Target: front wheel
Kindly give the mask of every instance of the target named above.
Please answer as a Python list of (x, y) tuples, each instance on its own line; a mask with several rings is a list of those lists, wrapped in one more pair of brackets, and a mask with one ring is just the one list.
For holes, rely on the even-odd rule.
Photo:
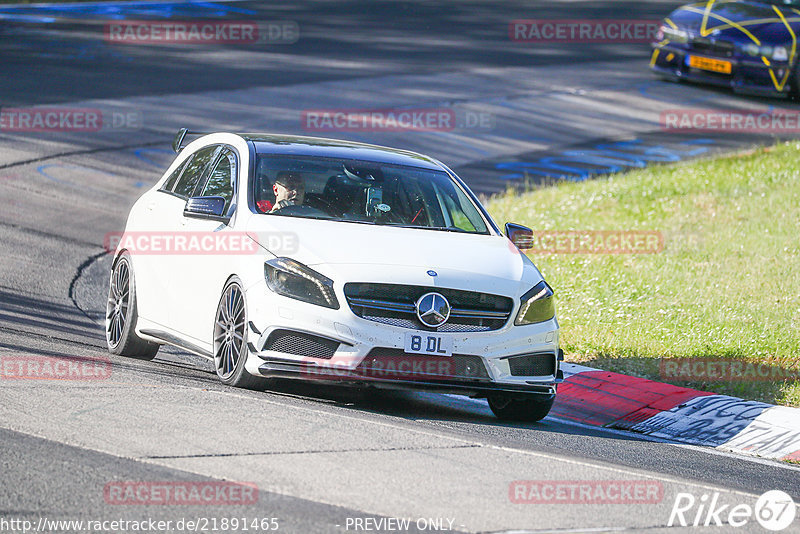
[(247, 372), (245, 365), (249, 352), (247, 344), (247, 321), (245, 299), (240, 282), (237, 278), (233, 278), (226, 286), (220, 299), (216, 313), (213, 337), (214, 364), (216, 372), (221, 382), (231, 386), (251, 389), (263, 383), (263, 379), (254, 376)]
[(112, 269), (110, 281), (105, 323), (106, 337), (108, 350), (113, 354), (145, 360), (153, 360), (161, 345), (141, 339), (136, 333), (135, 329), (138, 316), (137, 309), (134, 276), (129, 254), (125, 252), (118, 258)]
[(515, 398), (505, 394), (493, 394), (488, 397), (488, 404), (493, 413), (501, 420), (529, 422), (536, 422), (541, 420), (547, 416), (551, 409), (555, 399), (555, 395), (547, 397), (532, 396), (528, 398)]

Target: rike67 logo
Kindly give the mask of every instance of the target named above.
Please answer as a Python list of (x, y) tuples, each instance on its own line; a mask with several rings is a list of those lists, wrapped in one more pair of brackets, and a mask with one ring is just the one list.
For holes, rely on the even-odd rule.
[(698, 498), (689, 493), (677, 493), (672, 509), (667, 526), (721, 527), (720, 526), (737, 528), (745, 526), (754, 518), (764, 528), (771, 531), (781, 531), (792, 525), (796, 515), (796, 506), (791, 496), (781, 490), (772, 490), (766, 492), (759, 497), (753, 507), (745, 503), (734, 504), (720, 504), (720, 493), (704, 494)]

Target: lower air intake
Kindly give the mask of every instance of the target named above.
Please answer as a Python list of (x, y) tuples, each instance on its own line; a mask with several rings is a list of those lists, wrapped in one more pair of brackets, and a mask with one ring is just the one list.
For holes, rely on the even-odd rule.
[(339, 346), (339, 343), (333, 340), (306, 333), (280, 329), (270, 333), (264, 346), (264, 350), (270, 350), (294, 355), (324, 359), (328, 359), (332, 358)]
[(556, 356), (552, 353), (537, 354), (516, 356), (508, 358), (511, 376), (549, 376), (555, 374), (555, 368)]

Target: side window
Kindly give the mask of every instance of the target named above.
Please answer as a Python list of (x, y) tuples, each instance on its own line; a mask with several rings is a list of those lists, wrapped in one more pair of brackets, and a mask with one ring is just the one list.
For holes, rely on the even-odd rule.
[(187, 198), (193, 195), (195, 187), (202, 176), (203, 172), (213, 157), (218, 147), (216, 145), (203, 148), (196, 152), (195, 154), (185, 167), (184, 171), (177, 184), (174, 191), (177, 195)]
[(218, 196), (223, 197), (226, 201), (224, 213), (228, 213), (233, 197), (233, 177), (237, 171), (235, 154), (231, 150), (226, 148), (221, 153), (200, 196)]
[(191, 160), (192, 160), (193, 156), (189, 156), (189, 158), (176, 168), (166, 181), (160, 190), (165, 191), (172, 192), (183, 170)]

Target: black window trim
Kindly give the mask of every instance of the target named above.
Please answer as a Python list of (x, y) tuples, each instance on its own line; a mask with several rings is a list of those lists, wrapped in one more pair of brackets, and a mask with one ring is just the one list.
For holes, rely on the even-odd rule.
[(177, 184), (180, 180), (188, 164), (194, 157), (196, 153), (192, 153), (172, 172), (180, 171), (177, 178), (172, 186), (172, 189), (167, 189), (166, 186), (169, 181), (172, 174), (168, 175), (166, 179), (158, 191), (164, 193), (181, 198), (183, 197), (172, 190)]
[(232, 145), (226, 143), (218, 144), (214, 157), (211, 162), (204, 170), (200, 180), (196, 186), (190, 198), (195, 198), (201, 195), (207, 184), (212, 171), (220, 160), (227, 148), (233, 155), (235, 160), (235, 171), (232, 177), (232, 193), (231, 204), (224, 218), (226, 220), (232, 219), (237, 210), (237, 186), (239, 181), (238, 176), (240, 170), (240, 166), (241, 159), (238, 150)]
[(210, 165), (216, 162), (221, 148), (224, 144), (212, 144), (214, 143), (197, 148), (189, 157), (188, 156), (182, 165), (184, 166), (178, 179), (173, 187), (174, 188), (179, 183), (183, 176), (187, 163), (193, 159), (199, 151), (203, 150), (210, 147), (215, 147), (215, 150), (208, 164), (203, 169), (197, 183), (194, 188), (191, 195), (185, 196), (172, 191), (161, 188), (157, 191), (186, 200), (196, 196), (197, 189), (197, 185), (201, 183), (205, 184), (210, 167)]
[(226, 148), (234, 155), (236, 171), (232, 179), (232, 186), (235, 197), (236, 190), (237, 178), (236, 174), (238, 174), (240, 165), (240, 160), (238, 152), (232, 145), (226, 144), (220, 144), (210, 165), (204, 171), (203, 175), (193, 191), (192, 197), (200, 196), (205, 188), (210, 178), (211, 172), (214, 169), (221, 159)]

